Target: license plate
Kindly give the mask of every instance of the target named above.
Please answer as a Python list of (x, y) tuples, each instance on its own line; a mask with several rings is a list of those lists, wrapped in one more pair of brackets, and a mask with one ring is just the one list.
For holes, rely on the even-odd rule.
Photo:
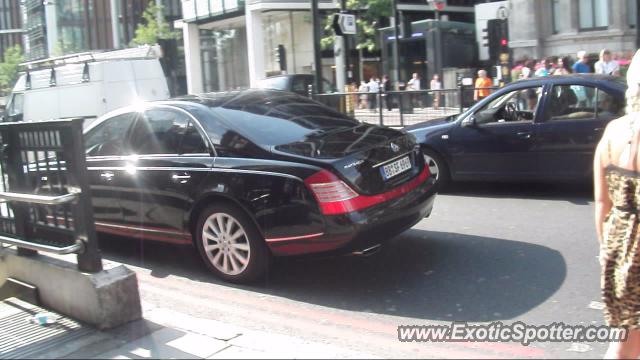
[(381, 167), (381, 173), (384, 179), (387, 180), (411, 169), (412, 165), (409, 156), (400, 159), (389, 164), (385, 165)]

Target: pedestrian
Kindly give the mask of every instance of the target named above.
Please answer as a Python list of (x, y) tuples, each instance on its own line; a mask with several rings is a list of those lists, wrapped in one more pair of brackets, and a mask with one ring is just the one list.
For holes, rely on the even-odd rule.
[(640, 50), (633, 58), (627, 74), (627, 115), (611, 121), (606, 128), (603, 136), (597, 147), (594, 162), (595, 221), (600, 248), (598, 259), (601, 266), (601, 286), (606, 323), (610, 327), (627, 329), (627, 340), (620, 342), (612, 342), (604, 358), (637, 358), (640, 354), (640, 275), (640, 224), (638, 217), (640, 198), (640, 157), (638, 156), (640, 143)]
[(360, 100), (359, 109), (367, 109), (368, 105), (368, 91), (369, 91), (367, 83), (363, 80), (362, 80), (359, 89), (358, 87), (358, 91), (361, 95), (360, 96)]
[(568, 75), (572, 73), (573, 72), (570, 64), (572, 59), (568, 56), (564, 56), (566, 57), (559, 58), (557, 64), (558, 66), (553, 73), (553, 75)]
[(572, 69), (573, 67), (573, 72), (578, 74), (581, 73), (591, 73), (591, 69), (587, 63), (588, 62), (587, 55), (585, 51), (579, 51), (577, 54), (577, 61), (573, 64)]
[(385, 101), (386, 107), (388, 111), (392, 111), (393, 105), (393, 98), (391, 92), (393, 89), (392, 84), (388, 75), (383, 75), (382, 86), (383, 90), (385, 94)]
[(545, 77), (550, 75), (551, 73), (551, 68), (552, 62), (550, 58), (545, 58), (541, 63), (540, 67), (536, 70), (535, 75), (535, 77)]
[[(412, 91), (417, 91), (421, 90), (421, 79), (418, 73), (412, 73), (412, 78), (408, 81), (407, 86), (407, 90)], [(422, 107), (422, 105), (419, 94), (412, 94), (411, 99), (412, 97), (412, 102), (414, 107), (417, 106)]]
[(478, 77), (475, 82), (474, 99), (475, 101), (479, 101), (483, 99), (489, 95), (491, 90), (487, 89), (492, 86), (492, 80), (487, 76), (487, 72), (483, 69), (478, 71)]
[(535, 60), (529, 60), (525, 61), (524, 65), (521, 70), (520, 79), (527, 79), (531, 78), (531, 75), (535, 66)]
[(607, 75), (620, 76), (620, 67), (617, 61), (612, 59), (611, 52), (607, 49), (602, 49), (599, 55), (599, 61), (595, 63), (594, 67), (596, 74), (603, 74)]
[(368, 86), (369, 96), (368, 103), (369, 101), (369, 108), (372, 112), (376, 112), (377, 110), (377, 103), (378, 99), (377, 99), (379, 91), (380, 91), (380, 86), (377, 80), (377, 79), (378, 78), (372, 77), (367, 85)]
[(440, 94), (439, 90), (443, 89), (442, 88), (442, 84), (439, 79), (439, 75), (438, 74), (434, 74), (430, 83), (430, 90), (434, 90), (433, 95), (433, 108), (437, 110), (438, 109), (439, 109), (440, 98)]

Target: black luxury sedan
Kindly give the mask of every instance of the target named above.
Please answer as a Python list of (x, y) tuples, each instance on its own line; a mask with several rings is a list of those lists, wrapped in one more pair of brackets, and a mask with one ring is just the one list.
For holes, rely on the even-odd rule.
[(270, 257), (322, 253), (366, 253), (388, 239), (409, 228), (430, 214), (435, 196), (434, 181), (413, 136), (396, 130), (361, 123), (304, 97), (289, 93), (269, 90), (247, 90), (241, 92), (192, 96), (122, 109), (104, 116), (85, 131), (86, 150), (97, 231), (179, 244), (194, 244), (209, 268), (223, 279), (234, 282), (250, 282), (265, 274)]
[(492, 94), (461, 114), (413, 125), (405, 128), (407, 132), (414, 135), (422, 146), (426, 161), (431, 170), (437, 177), (437, 186), (442, 187), (449, 180), (509, 181), (514, 180), (537, 181), (585, 181), (592, 177), (592, 163), (595, 149), (608, 122), (624, 114), (624, 100), (626, 84), (623, 78), (600, 75), (566, 75), (517, 81)]

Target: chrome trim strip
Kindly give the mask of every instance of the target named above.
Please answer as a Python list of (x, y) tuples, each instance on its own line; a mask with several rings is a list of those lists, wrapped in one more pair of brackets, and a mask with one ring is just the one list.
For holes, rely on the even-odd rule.
[(410, 151), (398, 156), (397, 156), (393, 158), (377, 164), (372, 166), (372, 168), (376, 168), (392, 162), (408, 155), (412, 153), (414, 151)]
[(267, 242), (277, 242), (290, 241), (307, 239), (312, 238), (319, 237), (324, 235), (324, 233), (316, 233), (314, 234), (305, 235), (299, 236), (288, 237), (274, 238), (270, 238), (264, 240)]
[(15, 238), (4, 236), (0, 236), (0, 243), (3, 243), (28, 249), (32, 250), (52, 253), (60, 255), (63, 255), (75, 253), (82, 253), (84, 250), (84, 241), (77, 239), (75, 244), (61, 248), (47, 245), (33, 243)]
[(284, 177), (300, 181), (304, 181), (302, 179), (296, 176), (288, 174), (257, 170), (237, 169), (218, 168), (172, 167), (140, 167), (130, 166), (110, 167), (107, 166), (103, 167), (88, 167), (87, 169), (91, 171), (130, 171), (134, 170), (139, 171), (163, 171), (186, 172), (192, 171), (195, 172), (215, 172), (238, 173), (243, 173), (261, 175)]
[(115, 155), (103, 156), (94, 156), (86, 158), (87, 162), (98, 161), (110, 161), (108, 160), (117, 161), (132, 161), (153, 159), (162, 158), (174, 158), (187, 159), (194, 158), (198, 159), (205, 158), (213, 158), (212, 154), (204, 153), (194, 153), (192, 154), (155, 154), (133, 155), (129, 155), (119, 156)]
[(178, 236), (185, 236), (188, 234), (177, 232), (171, 231), (167, 231), (151, 229), (146, 228), (121, 225), (99, 222), (95, 222), (95, 225), (119, 229), (124, 229), (143, 232), (161, 234), (168, 234)]

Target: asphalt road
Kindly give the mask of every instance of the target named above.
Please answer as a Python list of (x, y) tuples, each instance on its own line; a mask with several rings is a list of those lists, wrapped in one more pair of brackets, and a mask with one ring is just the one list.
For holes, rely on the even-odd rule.
[(526, 347), (515, 343), (400, 343), (397, 338), (397, 325), (449, 324), (453, 320), (477, 323), (501, 321), (508, 325), (518, 320), (535, 326), (561, 322), (570, 325), (602, 325), (602, 311), (589, 304), (600, 301), (596, 238), (593, 223), (593, 202), (589, 185), (554, 186), (541, 184), (459, 184), (437, 197), (433, 215), (390, 242), (377, 254), (368, 258), (279, 259), (264, 283), (248, 287), (225, 284), (209, 275), (194, 249), (112, 237), (100, 239), (105, 258), (130, 265), (138, 274), (143, 302), (206, 318), (223, 321), (258, 330), (265, 330), (338, 346), (382, 357), (416, 357), (451, 358), (470, 357), (601, 358), (607, 346), (601, 343), (534, 343)]

